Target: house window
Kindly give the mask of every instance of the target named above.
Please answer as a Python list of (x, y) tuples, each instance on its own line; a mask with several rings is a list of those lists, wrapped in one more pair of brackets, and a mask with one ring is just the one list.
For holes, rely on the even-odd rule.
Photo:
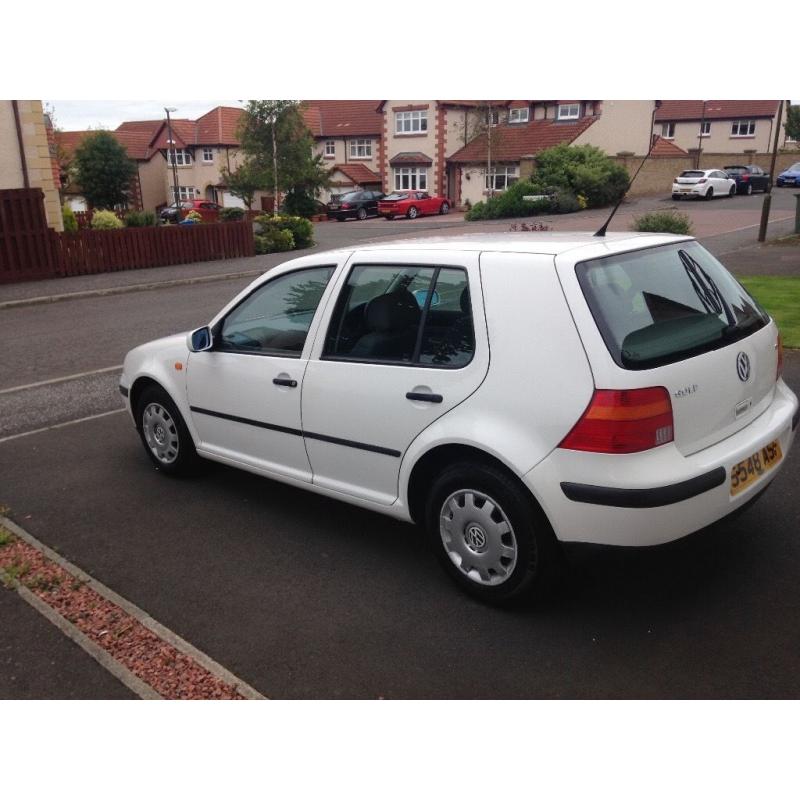
[(213, 149), (209, 147), (203, 147), (202, 159), (204, 163), (209, 163), (213, 162)]
[(499, 122), (499, 112), (496, 110), (491, 110), (486, 113), (485, 117), (485, 121), (487, 125), (493, 126), (497, 126)]
[(350, 141), (350, 158), (372, 158), (372, 140), (368, 139), (359, 139)]
[[(195, 198), (196, 194), (195, 188), (188, 186), (178, 186), (178, 199), (181, 201), (191, 200)], [(175, 186), (171, 187), (173, 198), (173, 202), (175, 202), (175, 194), (174, 187)]]
[(423, 167), (401, 167), (399, 168), (394, 168), (394, 190), (427, 190), (427, 168)]
[(509, 123), (524, 123), (529, 121), (529, 110), (528, 106), (523, 108), (513, 108), (509, 110), (509, 115), (508, 119)]
[(752, 136), (755, 134), (755, 127), (756, 125), (755, 120), (737, 120), (732, 123), (731, 132), (731, 137)]
[(661, 136), (665, 139), (673, 139), (675, 135), (675, 122), (667, 122), (662, 124), (661, 129)]
[(504, 191), (506, 189), (518, 179), (518, 168), (515, 164), (510, 166), (504, 165), (493, 165), (491, 171), (486, 176), (486, 190)]
[(706, 137), (710, 135), (711, 121), (703, 121), (700, 125), (699, 137)]
[(324, 154), (326, 158), (331, 158), (335, 157), (335, 140), (327, 140), (325, 143), (325, 149)]
[(409, 111), (405, 112), (396, 112), (395, 117), (395, 131), (396, 135), (403, 135), (424, 133), (428, 131), (427, 122), (427, 111)]
[(191, 152), (186, 149), (169, 149), (167, 152), (167, 161), (169, 165), (172, 165), (174, 159), (174, 164), (178, 166), (190, 165), (192, 162)]
[(580, 103), (574, 103), (570, 104), (561, 104), (558, 106), (557, 119), (559, 120), (578, 119), (580, 116)]

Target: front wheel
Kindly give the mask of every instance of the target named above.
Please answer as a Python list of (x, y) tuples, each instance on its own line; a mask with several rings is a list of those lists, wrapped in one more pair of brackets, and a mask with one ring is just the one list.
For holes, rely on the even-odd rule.
[(450, 209), (449, 203), (445, 202), (443, 202), (440, 208), (439, 212), (441, 215), (445, 215), (449, 213)]
[[(734, 197), (737, 193), (737, 189), (735, 185), (730, 188), (729, 193), (729, 197)], [(751, 187), (748, 187), (749, 191), (746, 193), (750, 194), (752, 191)]]
[(447, 468), (433, 484), (427, 503), (426, 526), (430, 541), (443, 568), (464, 591), (487, 603), (503, 605), (514, 603), (543, 592), (551, 586), (559, 560), (556, 539), (544, 515), (535, 508), (532, 498), (506, 473), (493, 465), (464, 462)]
[(407, 213), (407, 217), (410, 219), (415, 219), (418, 215), (418, 211), (416, 207), (412, 206), (413, 207), (410, 207)]
[(200, 462), (189, 431), (179, 411), (166, 391), (157, 386), (151, 386), (144, 391), (138, 400), (136, 410), (136, 425), (142, 442), (148, 455), (155, 466), (166, 474), (175, 475), (193, 474)]

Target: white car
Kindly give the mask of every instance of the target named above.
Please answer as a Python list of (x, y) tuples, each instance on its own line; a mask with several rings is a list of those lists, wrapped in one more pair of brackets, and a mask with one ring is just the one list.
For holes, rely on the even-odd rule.
[(424, 526), (446, 570), (464, 589), (489, 602), (511, 602), (545, 585), (559, 559), (559, 542), (591, 542), (612, 545), (655, 545), (687, 535), (735, 511), (762, 493), (786, 460), (798, 421), (798, 400), (781, 378), (782, 348), (776, 324), (711, 254), (692, 238), (657, 234), (505, 234), (368, 246), (305, 256), (271, 269), (234, 298), (206, 327), (144, 344), (127, 353), (120, 386), (150, 459), (164, 474), (191, 471), (201, 456)]
[(718, 197), (735, 196), (737, 191), (735, 180), (729, 177), (727, 173), (722, 170), (715, 169), (701, 170), (685, 170), (675, 178), (672, 187), (672, 199), (678, 200), (688, 197), (698, 197), (708, 200)]

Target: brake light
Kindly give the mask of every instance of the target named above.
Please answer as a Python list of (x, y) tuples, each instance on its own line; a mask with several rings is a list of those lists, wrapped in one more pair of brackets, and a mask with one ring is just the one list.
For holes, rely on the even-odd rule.
[(779, 331), (777, 338), (776, 349), (777, 347), (777, 360), (776, 381), (781, 378), (784, 365), (784, 356), (782, 340), (782, 337)]
[(698, 180), (699, 185), (700, 184), (704, 183), (708, 180), (706, 178), (702, 178)]
[(351, 207), (349, 203), (342, 203), (342, 206), (340, 206), (344, 209), (348, 209)]
[(674, 440), (674, 429), (672, 407), (669, 393), (664, 386), (638, 389), (620, 390), (596, 389), (588, 406), (579, 420), (560, 444), (559, 448), (602, 453), (632, 453), (654, 448)]

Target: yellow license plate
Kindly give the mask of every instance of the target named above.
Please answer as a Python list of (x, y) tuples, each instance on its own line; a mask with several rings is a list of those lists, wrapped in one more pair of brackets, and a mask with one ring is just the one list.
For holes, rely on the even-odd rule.
[(731, 496), (737, 495), (755, 482), (763, 475), (779, 463), (782, 458), (782, 452), (778, 441), (774, 440), (751, 456), (735, 465), (731, 468), (730, 491)]

